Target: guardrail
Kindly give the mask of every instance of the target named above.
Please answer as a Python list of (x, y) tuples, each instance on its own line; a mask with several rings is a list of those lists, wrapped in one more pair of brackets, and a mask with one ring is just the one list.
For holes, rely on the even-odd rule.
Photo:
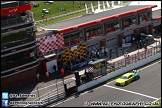
[(129, 55), (129, 57), (125, 58), (122, 59), (111, 63), (108, 61), (106, 62), (108, 63), (107, 66), (108, 68), (107, 73), (111, 73), (112, 72), (120, 69), (124, 67), (126, 67), (140, 61), (144, 59), (147, 59), (148, 57), (156, 55), (156, 54), (161, 52), (161, 47), (157, 46), (150, 48), (146, 50), (144, 50), (140, 52), (140, 51), (135, 54)]
[(16, 18), (9, 19), (5, 20), (1, 20), (1, 28), (5, 29), (5, 27), (11, 26), (23, 23), (26, 23), (34, 21), (33, 17), (33, 13), (31, 12), (30, 11), (27, 15)]

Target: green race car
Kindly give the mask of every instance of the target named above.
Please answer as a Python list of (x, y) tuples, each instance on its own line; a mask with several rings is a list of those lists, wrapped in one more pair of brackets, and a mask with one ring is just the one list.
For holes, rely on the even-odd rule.
[(133, 72), (125, 73), (127, 74), (121, 75), (123, 76), (117, 79), (116, 80), (114, 84), (118, 86), (123, 86), (127, 85), (132, 82), (137, 80), (140, 79), (139, 71), (137, 70), (133, 70)]

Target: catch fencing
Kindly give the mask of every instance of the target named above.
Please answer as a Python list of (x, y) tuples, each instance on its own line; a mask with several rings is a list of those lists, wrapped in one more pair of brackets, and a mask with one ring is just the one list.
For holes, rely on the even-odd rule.
[(107, 61), (107, 73), (110, 73), (120, 69), (127, 66), (131, 65), (144, 59), (146, 59), (151, 56), (155, 55), (161, 52), (161, 47), (157, 46), (150, 48), (146, 50), (140, 51), (139, 51), (135, 54), (129, 55), (128, 57), (128, 54), (126, 58), (125, 56), (124, 58), (117, 61), (110, 63), (112, 62)]

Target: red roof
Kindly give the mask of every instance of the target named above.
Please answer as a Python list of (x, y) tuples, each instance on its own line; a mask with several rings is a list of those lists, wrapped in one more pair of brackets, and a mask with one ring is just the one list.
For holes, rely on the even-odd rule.
[(153, 6), (149, 6), (142, 8), (140, 8), (136, 10), (126, 12), (118, 14), (117, 14), (107, 17), (95, 20), (88, 22), (82, 23), (75, 26), (72, 26), (58, 30), (59, 33), (63, 33), (66, 32), (80, 28), (81, 28), (95, 24), (102, 22), (103, 22), (114, 19), (115, 18), (121, 17), (133, 14), (137, 12), (141, 12), (144, 11), (157, 7), (157, 5), (151, 5)]

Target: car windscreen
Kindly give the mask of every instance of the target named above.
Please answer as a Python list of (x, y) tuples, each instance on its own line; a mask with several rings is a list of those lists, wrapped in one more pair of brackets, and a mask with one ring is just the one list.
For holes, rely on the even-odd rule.
[(123, 76), (120, 78), (124, 79), (128, 79), (128, 77), (127, 76)]

